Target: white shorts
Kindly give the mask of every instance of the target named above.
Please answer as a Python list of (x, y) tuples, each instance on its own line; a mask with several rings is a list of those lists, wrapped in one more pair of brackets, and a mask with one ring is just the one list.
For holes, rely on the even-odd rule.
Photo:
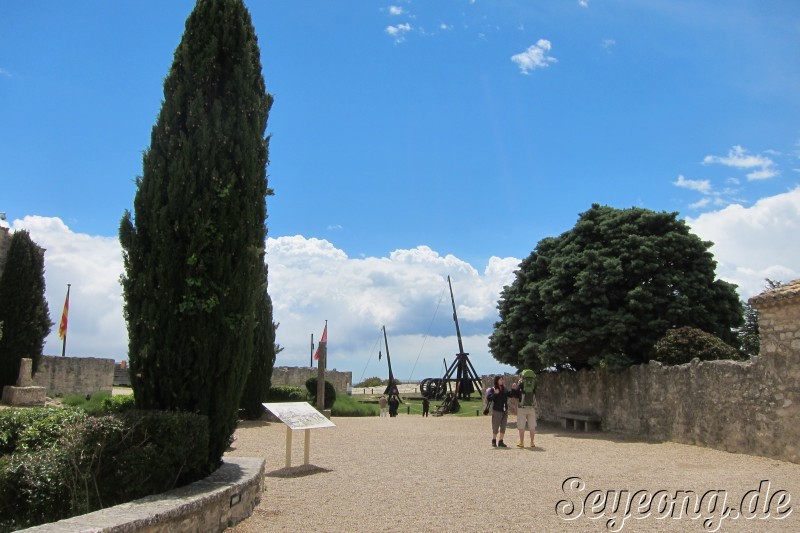
[(528, 407), (519, 407), (517, 414), (517, 425), (518, 429), (524, 431), (527, 423), (528, 430), (535, 431), (536, 427), (536, 414), (535, 409), (532, 405)]

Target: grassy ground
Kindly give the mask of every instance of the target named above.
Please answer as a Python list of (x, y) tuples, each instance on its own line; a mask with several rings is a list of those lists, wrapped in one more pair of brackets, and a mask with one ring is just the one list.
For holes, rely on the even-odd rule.
[[(356, 396), (349, 396), (338, 394), (332, 410), (332, 416), (378, 416), (380, 410), (377, 401), (377, 397), (368, 396), (364, 397)], [(422, 416), (422, 399), (417, 397), (404, 398), (398, 409), (398, 415)], [(478, 399), (467, 401), (463, 400), (459, 401), (461, 407), (459, 412), (447, 416), (473, 417), (482, 415), (482, 401)], [(434, 412), (441, 401), (430, 401), (430, 413)]]
[(380, 408), (374, 404), (361, 402), (345, 394), (337, 394), (336, 399), (332, 408), (331, 416), (348, 417), (379, 416)]
[[(482, 415), (482, 401), (477, 398), (472, 400), (459, 400), (460, 408), (459, 412), (447, 416), (469, 416), (473, 417)], [(422, 411), (422, 399), (410, 398), (400, 405), (398, 412), (402, 414), (421, 415)], [(443, 403), (439, 400), (430, 401), (430, 413), (433, 413), (438, 405)]]
[(102, 411), (102, 405), (104, 400), (111, 397), (111, 393), (104, 391), (96, 392), (88, 398), (86, 396), (78, 395), (65, 396), (62, 401), (65, 404), (73, 407), (77, 407), (82, 409), (91, 415), (96, 414)]

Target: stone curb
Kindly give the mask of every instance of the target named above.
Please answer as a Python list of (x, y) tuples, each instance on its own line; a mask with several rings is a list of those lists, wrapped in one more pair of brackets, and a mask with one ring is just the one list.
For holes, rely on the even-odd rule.
[(204, 479), (182, 487), (83, 515), (23, 530), (27, 532), (74, 533), (123, 533), (138, 532), (151, 533), (195, 531), (220, 531), (249, 517), (260, 500), (266, 461), (261, 458), (227, 457), (220, 468)]

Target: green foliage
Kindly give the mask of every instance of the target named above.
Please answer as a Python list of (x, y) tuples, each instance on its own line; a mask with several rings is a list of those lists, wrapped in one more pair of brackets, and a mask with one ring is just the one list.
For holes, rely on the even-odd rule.
[(690, 362), (694, 357), (702, 360), (741, 359), (740, 352), (717, 337), (696, 328), (682, 327), (669, 330), (655, 345), (653, 359), (668, 365), (676, 365)]
[(308, 401), (308, 393), (303, 389), (299, 387), (285, 386), (280, 386), (276, 387), (272, 387), (268, 392), (266, 402), (291, 402)]
[(346, 395), (337, 395), (335, 401), (331, 408), (331, 416), (340, 417), (355, 417), (378, 416), (380, 412), (379, 408), (376, 404), (363, 403), (356, 400), (350, 396)]
[(744, 325), (738, 331), (739, 339), (741, 347), (740, 351), (743, 357), (747, 358), (751, 357), (758, 356), (760, 351), (760, 339), (758, 317), (758, 311), (748, 303), (744, 303)]
[[(327, 379), (325, 382), (324, 389), (325, 393), (324, 404), (325, 409), (330, 409), (336, 400), (336, 391), (334, 387)], [(317, 384), (317, 377), (312, 377), (305, 382), (305, 387), (308, 392), (309, 402), (316, 406)]]
[[(206, 474), (208, 437), (208, 422), (206, 417), (186, 413), (132, 411), (116, 416), (88, 417), (78, 409), (29, 409), (28, 411), (0, 416), (0, 435), (17, 434), (14, 447), (4, 447), (4, 455), (0, 459), (0, 531), (7, 531), (73, 516), (163, 491), (196, 480)], [(25, 432), (17, 429), (21, 423), (45, 426), (51, 431), (41, 431), (38, 438), (25, 440)]]
[(715, 278), (715, 262), (709, 250), (711, 243), (701, 241), (675, 213), (660, 213), (641, 208), (617, 209), (593, 205), (589, 211), (581, 214), (574, 228), (557, 237), (543, 239), (521, 264), (513, 283), (503, 289), (498, 305), (500, 318), (490, 339), (490, 348), (496, 360), (516, 367), (537, 370), (550, 367), (575, 369), (589, 367), (619, 368), (648, 361), (654, 344), (671, 327), (692, 326), (708, 331), (731, 344), (738, 343), (733, 329), (742, 324), (742, 309), (733, 285)]
[(208, 416), (210, 427), (209, 463), (218, 465), (237, 423), (239, 404), (253, 355), (259, 311), (259, 298), (265, 287), (264, 258), (267, 183), (268, 141), (265, 131), (272, 98), (265, 90), (258, 44), (250, 16), (241, 0), (199, 0), (186, 22), (185, 31), (164, 84), (164, 100), (143, 159), (143, 174), (137, 181), (133, 213), (126, 212), (119, 226), (125, 272), (121, 279), (129, 338), (129, 361), (137, 408), (188, 411)]
[[(247, 379), (240, 402), (240, 408), (244, 417), (250, 419), (257, 419), (264, 413), (262, 402), (265, 402), (270, 389), (272, 372), (276, 358), (275, 333), (276, 325), (273, 321), (272, 303), (265, 286), (259, 302), (259, 319), (256, 326), (255, 341), (255, 347), (251, 364)], [(265, 270), (265, 283), (266, 281), (266, 268)]]
[(49, 408), (16, 408), (0, 410), (0, 454), (4, 455), (18, 451), (35, 451), (53, 447), (69, 427), (82, 424), (86, 419), (86, 415), (82, 410), (47, 407)]
[(106, 414), (123, 413), (135, 409), (135, 399), (133, 395), (119, 395), (104, 399), (102, 403), (102, 412)]
[(45, 295), (44, 262), (44, 251), (32, 241), (28, 232), (24, 230), (17, 230), (11, 238), (6, 258), (5, 268), (0, 283), (0, 321), (3, 325), (3, 333), (0, 337), (0, 388), (7, 385), (15, 385), (19, 374), (20, 362), (21, 358), (32, 358), (34, 372), (37, 368), (41, 357), (45, 339), (49, 333), (52, 325), (49, 315), (49, 310)]
[(367, 388), (383, 386), (388, 385), (388, 380), (383, 380), (378, 377), (369, 377), (358, 383), (353, 386), (355, 388)]
[(106, 391), (99, 391), (89, 396), (77, 395), (70, 395), (63, 398), (63, 403), (72, 407), (80, 408), (90, 415), (96, 415), (104, 412), (104, 402), (112, 397), (111, 393)]

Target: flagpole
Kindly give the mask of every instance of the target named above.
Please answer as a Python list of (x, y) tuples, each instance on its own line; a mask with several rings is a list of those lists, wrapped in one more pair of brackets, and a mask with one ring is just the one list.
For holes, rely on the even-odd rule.
[[(327, 355), (327, 343), (326, 341), (323, 346), (322, 339), (320, 343), (318, 363), (317, 392), (317, 408), (320, 412), (324, 410), (325, 400), (325, 371)], [(327, 320), (325, 322), (325, 340), (327, 341)]]
[(310, 367), (313, 368), (313, 363), (314, 347), (314, 343), (313, 339), (314, 337), (312, 332), (311, 334), (310, 354)]
[[(67, 337), (67, 329), (65, 326), (63, 334), (62, 351), (62, 357), (65, 357), (65, 353)], [(66, 302), (70, 301), (69, 300), (69, 296), (71, 284), (68, 284), (68, 289), (66, 298)], [(62, 319), (63, 321), (63, 317), (62, 315)], [(63, 316), (63, 311), (62, 314)]]

